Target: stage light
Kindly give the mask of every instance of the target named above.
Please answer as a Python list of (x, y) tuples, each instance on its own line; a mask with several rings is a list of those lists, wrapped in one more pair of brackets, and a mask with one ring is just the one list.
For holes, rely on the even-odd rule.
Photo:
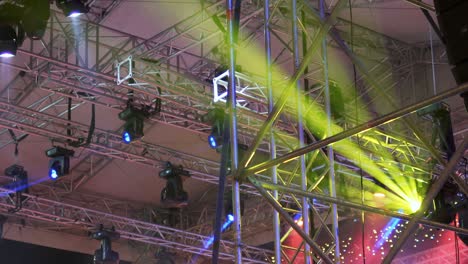
[(100, 248), (95, 251), (94, 258), (94, 264), (116, 264), (120, 263), (119, 256), (118, 252), (112, 251), (112, 241), (117, 240), (121, 236), (116, 232), (115, 232), (114, 228), (110, 229), (104, 229), (102, 225), (101, 225), (99, 230), (91, 234), (91, 238), (95, 239), (100, 241)]
[(301, 227), (303, 226), (303, 222), (302, 217), (301, 219), (297, 221), (297, 225)]
[(215, 149), (219, 148), (222, 144), (222, 137), (218, 135), (216, 135), (212, 133), (208, 137), (208, 141), (211, 148)]
[(83, 14), (88, 13), (89, 9), (87, 6), (85, 6), (84, 2), (79, 0), (60, 0), (57, 2), (57, 6), (63, 11), (66, 16), (70, 18), (74, 18), (78, 17)]
[(7, 185), (7, 188), (16, 192), (27, 193), (29, 193), (28, 186), (28, 175), (26, 170), (24, 170), (24, 167), (16, 164), (13, 165), (8, 167), (4, 170), (5, 175), (10, 177), (14, 180), (13, 181), (12, 183)]
[(126, 131), (124, 131), (123, 136), (123, 141), (128, 144), (129, 143), (130, 143), (132, 139), (130, 134)]
[(18, 43), (17, 35), (15, 29), (10, 25), (1, 25), (0, 28), (0, 57), (5, 58), (10, 58), (15, 56), (17, 51)]
[(6, 188), (13, 192), (9, 195), (14, 202), (16, 208), (9, 209), (9, 212), (12, 213), (18, 212), (22, 207), (23, 202), (26, 198), (22, 193), (29, 193), (28, 175), (23, 166), (15, 164), (7, 168), (6, 168), (4, 172), (6, 176), (12, 177), (12, 183), (6, 185)]
[(50, 158), (48, 175), (50, 179), (55, 180), (69, 173), (70, 161), (70, 157), (74, 156), (74, 151), (59, 147), (54, 147), (46, 151), (46, 155)]
[[(456, 149), (453, 133), (453, 131), (450, 113), (450, 108), (447, 104), (439, 102), (426, 107), (421, 109), (417, 111), (418, 115), (426, 117), (432, 121), (432, 144), (436, 145), (437, 142), (440, 149), (446, 154), (446, 159), (449, 161)], [(435, 141), (438, 140), (438, 142)]]
[(375, 198), (380, 199), (384, 198), (387, 196), (383, 193), (379, 192), (375, 192), (374, 195)]
[[(226, 230), (227, 228), (231, 226), (234, 221), (234, 217), (232, 214), (228, 214), (226, 219), (221, 228), (221, 232), (227, 231)], [(214, 241), (214, 235), (211, 235), (204, 243), (204, 248), (206, 249), (212, 245)]]
[(57, 170), (55, 168), (51, 168), (49, 173), (49, 177), (54, 180), (58, 178)]
[(131, 142), (144, 136), (144, 131), (143, 133), (144, 125), (144, 120), (147, 115), (144, 111), (137, 109), (131, 106), (127, 106), (125, 110), (119, 113), (119, 119), (126, 121), (123, 127), (122, 138), (123, 142), (127, 144)]
[(447, 224), (451, 223), (455, 218), (457, 212), (465, 203), (466, 197), (462, 194), (461, 194), (457, 185), (448, 181), (447, 181), (439, 192), (433, 200), (431, 205), (426, 214), (428, 219)]
[(227, 218), (229, 222), (230, 221), (233, 222), (234, 220), (234, 216), (232, 214), (228, 214)]
[(412, 209), (412, 213), (413, 213), (417, 212), (420, 208), (421, 204), (421, 202), (417, 200), (411, 200), (410, 202), (409, 200), (411, 211)]
[(183, 183), (182, 176), (190, 177), (190, 173), (188, 171), (184, 170), (182, 166), (174, 166), (168, 161), (165, 169), (159, 172), (160, 177), (166, 180), (166, 186), (162, 189), (161, 194), (161, 202), (172, 208), (182, 207), (187, 205), (188, 199), (188, 194), (183, 188)]
[(43, 37), (46, 29), (48, 20), (50, 16), (50, 5), (49, 0), (26, 0), (24, 3), (24, 8), (22, 20), (22, 25), (25, 32), (27, 36), (34, 40), (37, 40)]
[(211, 133), (208, 137), (208, 142), (210, 147), (214, 149), (218, 150), (222, 147), (223, 139), (224, 121), (226, 117), (226, 115), (223, 108), (214, 108), (209, 111), (206, 115), (202, 116), (201, 121), (204, 122), (210, 123), (212, 126)]
[(166, 248), (162, 247), (159, 247), (156, 251), (154, 256), (157, 261), (156, 263), (159, 264), (175, 264), (175, 262), (173, 259), (173, 258), (176, 254), (172, 252), (169, 252)]

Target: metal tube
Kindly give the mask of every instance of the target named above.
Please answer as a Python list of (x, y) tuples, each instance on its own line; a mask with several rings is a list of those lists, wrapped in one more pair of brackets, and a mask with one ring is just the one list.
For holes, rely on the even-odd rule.
[[(325, 37), (322, 42), (322, 51), (323, 73), (325, 89), (325, 105), (327, 117), (327, 128), (326, 133), (327, 137), (332, 136), (331, 124), (332, 125), (330, 89), (329, 85), (327, 47), (327, 40)], [(337, 206), (334, 202), (331, 206), (332, 220), (332, 231), (334, 239), (335, 247), (335, 263), (340, 263), (340, 242), (338, 228), (339, 230), (338, 217), (338, 211)], [(336, 198), (336, 184), (334, 162), (334, 151), (332, 145), (329, 145), (327, 149), (327, 153), (329, 161), (329, 183), (330, 193), (331, 197)], [(324, 0), (319, 0), (319, 11), (321, 19), (325, 19), (325, 4)]]
[[(256, 137), (239, 166), (239, 170), (234, 175), (235, 178), (241, 178), (238, 176), (245, 176), (243, 172), (245, 168), (249, 165), (254, 155), (256, 150), (260, 144), (266, 133), (274, 122), (275, 122), (285, 105), (289, 96), (295, 87), (297, 81), (303, 73), (306, 67), (307, 67), (311, 60), (322, 39), (333, 26), (329, 23), (324, 23), (319, 29), (319, 31), (316, 35), (302, 61), (298, 69), (291, 78), (291, 82), (283, 91), (273, 109), (268, 116), (265, 122), (260, 129)], [(333, 20), (337, 15), (342, 6), (347, 2), (343, 0), (339, 0), (336, 4), (334, 9), (328, 18), (328, 20)]]
[[(268, 109), (270, 113), (273, 111), (274, 102), (272, 82), (272, 62), (271, 45), (270, 22), (270, 13), (269, 8), (270, 2), (269, 0), (265, 0), (264, 5), (264, 25), (266, 60), (266, 81), (268, 92)], [(279, 212), (274, 211), (273, 214), (274, 242), (274, 252), (275, 262), (281, 262), (281, 245), (280, 222)], [(276, 156), (276, 146), (275, 137), (272, 129), (270, 129), (270, 158), (275, 160)], [(277, 169), (275, 165), (271, 169), (271, 174), (272, 182), (276, 184), (278, 181)], [(273, 198), (278, 201), (278, 191), (274, 190), (273, 193)]]
[[(228, 97), (229, 115), (231, 119), (230, 133), (231, 145), (230, 143), (231, 155), (231, 163), (232, 171), (237, 171), (238, 165), (238, 146), (237, 129), (236, 88), (235, 65), (235, 53), (234, 32), (235, 28), (234, 13), (234, 5), (233, 0), (226, 0), (226, 9), (228, 21), (229, 47), (229, 82)], [(233, 193), (232, 197), (233, 201), (234, 221), (235, 243), (235, 263), (242, 263), (241, 242), (241, 226), (240, 193), (240, 182), (235, 178), (232, 185)]]
[[(292, 20), (293, 48), (294, 70), (297, 72), (300, 66), (299, 49), (298, 30), (298, 26), (297, 19), (298, 21), (297, 8), (297, 0), (291, 0)], [(296, 86), (296, 97), (298, 128), (298, 135), (299, 147), (305, 147), (305, 140), (303, 120), (303, 107), (301, 99), (302, 97), (302, 90), (300, 80), (298, 77), (295, 84)], [(302, 197), (302, 211), (303, 229), (305, 234), (310, 235), (309, 210), (309, 205), (307, 197)], [(306, 166), (305, 155), (301, 155), (300, 158), (301, 188), (304, 191), (308, 189), (307, 182), (307, 175)], [(310, 246), (307, 242), (304, 246), (304, 259), (306, 264), (311, 263), (310, 252)]]
[[(249, 180), (252, 184), (257, 185), (269, 190), (277, 190), (280, 192), (287, 193), (300, 196), (306, 196), (310, 199), (315, 199), (326, 202), (331, 203), (335, 203), (342, 206), (369, 212), (391, 217), (394, 217), (406, 220), (410, 220), (412, 218), (410, 216), (386, 210), (364, 205), (363, 204), (351, 202), (347, 200), (336, 198), (313, 192), (308, 192), (293, 188), (282, 185), (274, 184), (267, 182), (259, 180), (252, 176), (249, 176)], [(468, 229), (465, 229), (450, 225), (440, 223), (424, 219), (419, 219), (418, 222), (424, 225), (436, 228), (444, 229), (453, 231), (462, 234), (468, 235)]]
[(290, 226), (302, 237), (309, 246), (313, 248), (314, 252), (326, 263), (333, 263), (326, 254), (326, 253), (322, 251), (320, 247), (310, 238), (309, 234), (305, 233), (305, 231), (295, 223), (294, 219), (292, 219), (286, 211), (282, 208), (281, 204), (270, 195), (253, 177), (248, 177), (249, 180), (254, 186), (257, 190), (272, 206)]
[(421, 8), (426, 10), (435, 12), (436, 11), (434, 7), (419, 0), (404, 0), (407, 2)]
[[(363, 76), (363, 78), (383, 96), (384, 96), (393, 107), (397, 107), (396, 106), (391, 97), (387, 94), (378, 89), (379, 85), (370, 75), (364, 65), (351, 50), (347, 44), (343, 40), (340, 36), (337, 29), (333, 26), (330, 30), (330, 35), (334, 40), (342, 49), (345, 54), (349, 57), (352, 62), (356, 66)], [(446, 165), (446, 162), (437, 151), (424, 136), (422, 132), (409, 120), (403, 119), (403, 121), (413, 132), (416, 136), (441, 165)], [(463, 192), (468, 196), (468, 185), (461, 179), (457, 177), (453, 177), (454, 180)], [(310, 5), (306, 4), (307, 10), (312, 11), (309, 13), (322, 22), (323, 23), (329, 23), (328, 21), (321, 19), (317, 13)], [(422, 3), (418, 1), (417, 3)]]
[(250, 174), (254, 174), (267, 169), (272, 166), (277, 165), (295, 158), (306, 153), (310, 152), (351, 136), (363, 132), (380, 125), (384, 124), (413, 112), (417, 110), (447, 98), (463, 92), (468, 91), (468, 83), (466, 83), (456, 87), (440, 93), (437, 95), (414, 104), (400, 109), (383, 116), (354, 127), (330, 137), (324, 139), (313, 143), (309, 145), (291, 152), (273, 160), (268, 161), (246, 168), (243, 172), (241, 176), (246, 176)]
[(458, 164), (458, 160), (462, 158), (465, 151), (468, 147), (468, 138), (464, 138), (462, 143), (454, 154), (445, 168), (442, 172), (437, 180), (432, 184), (425, 197), (422, 203), (420, 208), (411, 219), (407, 225), (405, 230), (401, 234), (397, 241), (394, 245), (390, 250), (385, 258), (382, 263), (385, 264), (390, 264), (393, 259), (398, 253), (408, 238), (412, 233), (418, 222), (424, 215), (424, 213), (430, 205), (432, 201), (435, 197), (441, 190), (453, 171), (455, 170)]
[(230, 133), (230, 120), (224, 120), (223, 133), (223, 142), (221, 154), (221, 161), (219, 173), (219, 178), (217, 199), (214, 228), (213, 242), (212, 255), (212, 263), (217, 264), (219, 259), (219, 245), (221, 237), (221, 226), (223, 215), (222, 216), (224, 201), (225, 184), (226, 180), (229, 155), (230, 147), (229, 149)]

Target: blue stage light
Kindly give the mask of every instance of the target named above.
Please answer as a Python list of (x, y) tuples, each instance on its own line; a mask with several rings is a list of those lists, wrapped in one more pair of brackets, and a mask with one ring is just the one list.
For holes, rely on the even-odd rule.
[(227, 219), (229, 220), (227, 221), (233, 222), (234, 220), (234, 216), (232, 214), (228, 214)]
[[(227, 220), (224, 223), (221, 228), (221, 232), (223, 232), (232, 224), (234, 220), (234, 216), (232, 214), (228, 214), (227, 216)], [(214, 235), (213, 235), (207, 239), (204, 243), (204, 248), (206, 249), (210, 247), (214, 241)]]
[(217, 140), (216, 142), (216, 137), (212, 134), (210, 134), (208, 138), (208, 140), (210, 147), (214, 149), (218, 147)]
[(127, 144), (131, 142), (132, 139), (130, 134), (126, 131), (124, 131), (122, 138), (124, 143), (128, 143)]
[(56, 180), (58, 177), (58, 173), (57, 173), (56, 169), (52, 168), (49, 170), (49, 176), (52, 180)]
[(81, 16), (83, 13), (76, 11), (72, 11), (68, 16), (69, 18), (73, 18)]

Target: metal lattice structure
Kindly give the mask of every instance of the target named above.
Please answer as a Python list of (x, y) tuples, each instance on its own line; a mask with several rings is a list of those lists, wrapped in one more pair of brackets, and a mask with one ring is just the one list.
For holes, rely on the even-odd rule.
[[(447, 164), (413, 120), (404, 116), (430, 104), (467, 90), (466, 84), (418, 103), (400, 108), (389, 93), (397, 87), (414, 87), (414, 64), (423, 57), (423, 48), (411, 45), (360, 26), (336, 16), (346, 5), (345, 1), (337, 1), (329, 10), (323, 4), (316, 8), (310, 1), (243, 1), (239, 24), (244, 34), (234, 43), (233, 16), (229, 16), (226, 33), (213, 25), (214, 17), (218, 19), (227, 11), (233, 13), (233, 1), (203, 1), (203, 8), (172, 26), (146, 39), (100, 24), (121, 1), (94, 1), (87, 19), (71, 23), (59, 12), (52, 12), (46, 34), (41, 41), (27, 41), (18, 51), (18, 62), (1, 61), (1, 65), (21, 72), (0, 92), (0, 135), (6, 135), (9, 129), (18, 133), (34, 135), (65, 144), (85, 138), (89, 131), (87, 123), (65, 119), (68, 110), (65, 103), (71, 98), (73, 111), (93, 104), (115, 113), (124, 110), (131, 90), (137, 103), (151, 105), (157, 98), (162, 100), (161, 112), (149, 119), (151, 125), (162, 123), (206, 137), (212, 126), (200, 120), (212, 108), (233, 99), (227, 111), (231, 119), (231, 145), (244, 144), (250, 147), (243, 158), (233, 149), (233, 174), (228, 183), (233, 187), (235, 206), (235, 223), (228, 240), (220, 241), (219, 258), (240, 263), (272, 263), (274, 258), (294, 262), (285, 255), (286, 246), (281, 244), (281, 218), (302, 236), (305, 245), (293, 250), (305, 253), (305, 263), (311, 263), (313, 259), (327, 263), (338, 262), (340, 258), (339, 228), (340, 212), (352, 205), (338, 203), (339, 185), (358, 188), (363, 169), (361, 158), (376, 163), (381, 172), (395, 165), (400, 172), (426, 183), (435, 175), (447, 179), (456, 168), (457, 160)], [(153, 168), (162, 168), (167, 160), (181, 165), (190, 172), (192, 179), (218, 185), (220, 166), (218, 162), (142, 140), (128, 145), (122, 143), (120, 129), (109, 131), (97, 127), (85, 155), (73, 169), (75, 177), (64, 178), (59, 182), (63, 195), (38, 186), (35, 191), (45, 196), (28, 195), (23, 207), (16, 216), (88, 231), (100, 222), (114, 226), (124, 239), (170, 248), (208, 257), (213, 253), (203, 245), (210, 233), (209, 214), (196, 224), (183, 230), (135, 219), (144, 210), (138, 207), (122, 217), (122, 208), (132, 207), (110, 200), (101, 204), (76, 204), (81, 194), (78, 189), (116, 159), (137, 163)], [(331, 82), (327, 51), (343, 53), (349, 65), (355, 64), (358, 74), (353, 84), (348, 84), (345, 88), (358, 90), (353, 103), (365, 102), (363, 109), (356, 109), (356, 115), (348, 113), (339, 123), (340, 132), (332, 131)], [(256, 72), (237, 72), (234, 55), (236, 50), (249, 49), (257, 39), (265, 39), (266, 78)], [(241, 232), (255, 232), (256, 225), (273, 219), (274, 251), (249, 246), (242, 243)], [(241, 220), (239, 196), (241, 192), (255, 197), (262, 196), (275, 208), (273, 214), (267, 213), (258, 218)], [(115, 66), (130, 57), (136, 63), (132, 71), (136, 84), (117, 83)], [(318, 109), (304, 103), (315, 101), (326, 117), (326, 129), (320, 135), (304, 117), (316, 114)], [(335, 149), (333, 144), (345, 139), (362, 149), (363, 157), (351, 157)], [(311, 235), (310, 226), (315, 230), (325, 230), (328, 236), (325, 242)], [(1, 207), (5, 213), (13, 206), (8, 195), (2, 195)], [(291, 212), (302, 212), (304, 228), (298, 226), (291, 217)], [(313, 198), (293, 192), (288, 188), (325, 196)], [(452, 175), (465, 193), (468, 189), (457, 173)], [(426, 161), (430, 158), (436, 160), (439, 166), (435, 173)], [(385, 261), (390, 262), (403, 242), (403, 238)], [(221, 76), (213, 75), (221, 66), (229, 70)], [(287, 100), (287, 96), (306, 99), (295, 104)], [(213, 81), (220, 97), (213, 102)], [(418, 256), (394, 260), (406, 264)], [(388, 103), (382, 112), (375, 106), (383, 101)], [(260, 157), (260, 164), (249, 164), (251, 157)], [(421, 216), (407, 217), (413, 225)], [(457, 153), (459, 158), (463, 155), (463, 143)], [(397, 126), (404, 126), (403, 132), (395, 132)], [(347, 175), (342, 182), (337, 182), (340, 175)], [(354, 207), (359, 210), (370, 211), (374, 209)], [(388, 122), (402, 117), (397, 124)], [(422, 222), (428, 225), (438, 225), (430, 221)], [(457, 232), (468, 232), (462, 229), (451, 229)], [(320, 58), (313, 58), (314, 53), (321, 54)], [(0, 148), (13, 142), (7, 141)]]

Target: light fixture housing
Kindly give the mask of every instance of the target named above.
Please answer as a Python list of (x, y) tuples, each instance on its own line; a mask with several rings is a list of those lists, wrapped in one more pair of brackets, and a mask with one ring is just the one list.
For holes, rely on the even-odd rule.
[(116, 240), (120, 238), (120, 235), (113, 228), (109, 230), (110, 229), (105, 229), (101, 226), (99, 230), (91, 234), (91, 238), (95, 239), (100, 241), (100, 248), (96, 250), (93, 258), (94, 264), (116, 264), (120, 263), (119, 253), (112, 250), (112, 241)]
[(89, 8), (87, 7), (83, 1), (77, 0), (58, 0), (57, 2), (57, 6), (62, 10), (67, 17), (72, 18), (78, 17), (81, 15), (89, 12)]
[(186, 206), (188, 201), (188, 194), (183, 188), (183, 183), (182, 176), (190, 177), (190, 173), (188, 171), (184, 170), (182, 166), (174, 166), (169, 162), (166, 163), (166, 168), (159, 172), (160, 177), (166, 180), (166, 186), (162, 189), (161, 194), (161, 202), (166, 204), (168, 206), (174, 208)]
[(10, 58), (15, 56), (16, 54), (18, 45), (17, 40), (17, 35), (15, 29), (10, 25), (0, 25), (0, 57), (3, 58)]
[(123, 127), (122, 138), (123, 142), (128, 144), (129, 143), (144, 136), (144, 131), (143, 133), (144, 125), (144, 121), (146, 117), (145, 112), (141, 111), (130, 106), (123, 111), (119, 113), (119, 119), (126, 121)]
[(14, 191), (18, 193), (18, 192), (25, 193), (29, 193), (28, 174), (24, 167), (16, 164), (7, 167), (4, 172), (6, 176), (11, 177), (13, 181), (11, 184), (6, 185), (6, 188)]
[(220, 148), (221, 147), (223, 142), (222, 143), (223, 137), (214, 132), (212, 132), (208, 137), (208, 142), (211, 148), (216, 149)]
[(65, 175), (69, 174), (70, 162), (70, 157), (74, 156), (74, 152), (75, 151), (60, 147), (54, 147), (46, 151), (47, 157), (51, 158), (49, 161), (48, 171), (48, 175), (50, 179), (55, 180)]
[(201, 117), (202, 122), (210, 123), (212, 125), (211, 134), (207, 137), (209, 145), (212, 149), (218, 150), (222, 147), (223, 141), (224, 123), (226, 116), (225, 112), (223, 108), (217, 107), (209, 110), (207, 114)]

